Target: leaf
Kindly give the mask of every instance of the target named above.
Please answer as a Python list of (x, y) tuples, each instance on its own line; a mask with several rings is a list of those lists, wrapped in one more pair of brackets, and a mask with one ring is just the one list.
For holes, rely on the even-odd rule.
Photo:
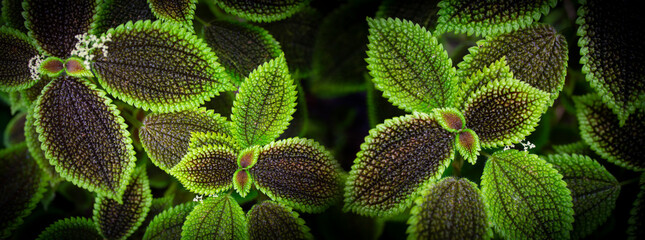
[(370, 27), (368, 59), (366, 59), (370, 73), (377, 89), (383, 91), (383, 95), (400, 108), (410, 112), (415, 111), (430, 113), (432, 108), (452, 106), (456, 88), (455, 70), (447, 53), (432, 34), (420, 26), (406, 20), (393, 19), (367, 19)]
[(459, 110), (452, 108), (436, 108), (431, 110), (433, 114), (434, 112), (435, 118), (441, 127), (450, 132), (459, 132), (465, 128), (466, 123), (462, 114)]
[(458, 133), (456, 139), (455, 146), (463, 158), (473, 165), (475, 164), (478, 156), (481, 149), (480, 142), (478, 135), (473, 131), (469, 129), (464, 129), (462, 132)]
[(67, 59), (66, 59), (64, 64), (65, 68), (65, 73), (70, 76), (79, 77), (85, 77), (90, 78), (94, 76), (90, 69), (89, 69), (83, 64), (84, 60), (76, 57), (71, 57)]
[(439, 0), (424, 1), (410, 0), (384, 0), (381, 4), (377, 13), (376, 14), (376, 18), (393, 18), (406, 19), (431, 31), (435, 28), (439, 15), (437, 15), (439, 8), (437, 4)]
[(248, 239), (247, 226), (247, 221), (242, 209), (229, 194), (217, 197), (211, 197), (205, 200), (200, 204), (196, 206), (186, 219), (182, 228), (181, 239), (189, 240), (194, 239)]
[(534, 1), (530, 0), (516, 1), (501, 0), (479, 1), (442, 0), (438, 5), (441, 8), (438, 13), (439, 16), (437, 30), (437, 34), (450, 31), (461, 33), (473, 34), (481, 36), (496, 35), (506, 33), (529, 26), (535, 21), (539, 20), (542, 15), (546, 15), (552, 7), (556, 6), (557, 0), (546, 0)]
[(164, 0), (148, 0), (150, 8), (155, 16), (160, 19), (167, 21), (175, 22), (179, 24), (183, 25), (191, 31), (194, 31), (192, 21), (194, 17), (195, 13), (196, 5), (197, 0), (170, 0), (172, 1)]
[(147, 1), (148, 0), (104, 0), (97, 11), (94, 22), (92, 24), (92, 33), (97, 35), (106, 32), (109, 28), (114, 28), (129, 21), (146, 20), (156, 20), (156, 18), (152, 12)]
[(143, 237), (144, 240), (150, 240), (157, 239), (161, 240), (170, 239), (180, 239), (181, 237), (182, 227), (187, 217), (193, 209), (197, 204), (194, 202), (189, 202), (176, 206), (165, 211), (156, 216), (150, 223)]
[(643, 202), (645, 199), (645, 174), (641, 174), (639, 183), (640, 189), (634, 202), (633, 207), (630, 212), (631, 215), (628, 221), (629, 227), (628, 225), (627, 234), (630, 239), (639, 239), (645, 236), (645, 219), (643, 218), (645, 211), (645, 207), (643, 207)]
[(22, 97), (22, 101), (26, 108), (31, 108), (33, 104), (41, 94), (42, 89), (54, 79), (44, 75), (40, 77), (40, 79), (35, 84), (28, 88), (24, 90), (19, 91), (19, 92)]
[(234, 188), (239, 195), (243, 198), (249, 193), (253, 185), (253, 177), (249, 174), (248, 170), (243, 169), (239, 169), (235, 171), (235, 172), (232, 180)]
[(190, 139), (189, 149), (194, 149), (202, 147), (209, 145), (222, 146), (229, 148), (235, 152), (239, 152), (240, 150), (235, 141), (231, 136), (222, 133), (208, 132), (210, 133), (196, 132), (191, 132)]
[(153, 163), (160, 168), (167, 171), (179, 163), (184, 156), (188, 151), (191, 140), (191, 133), (196, 132), (212, 132), (217, 134), (230, 135), (230, 124), (226, 119), (218, 114), (204, 108), (200, 108), (195, 110), (189, 110), (173, 113), (152, 113), (146, 116), (142, 122), (143, 124), (139, 131), (139, 137), (144, 148)]
[[(148, 213), (145, 218), (140, 225), (136, 230), (129, 238), (132, 239), (141, 239), (145, 233), (151, 221), (159, 214), (173, 206), (174, 195), (165, 196), (160, 198), (153, 198), (150, 205)], [(152, 184), (148, 184), (152, 187), (150, 188), (156, 188)]]
[(2, 7), (2, 19), (6, 20), (6, 25), (23, 33), (27, 33), (27, 30), (25, 26), (25, 19), (22, 14), (23, 10), (22, 5), (23, 0), (2, 0), (2, 4), (0, 4)]
[(65, 70), (65, 64), (64, 64), (62, 59), (55, 57), (49, 57), (46, 59), (39, 65), (38, 72), (43, 75), (46, 75), (52, 78), (56, 78), (62, 74)]
[(99, 1), (91, 0), (25, 0), (23, 4), (24, 11), (23, 15), (26, 20), (25, 26), (29, 31), (29, 36), (35, 39), (43, 53), (63, 59), (68, 58), (78, 41), (77, 36), (88, 32), (97, 8)]
[(34, 119), (33, 109), (31, 107), (26, 117), (24, 128), (25, 137), (25, 141), (28, 148), (31, 156), (36, 162), (42, 171), (43, 171), (48, 175), (51, 182), (58, 182), (61, 178), (57, 171), (56, 173), (55, 167), (51, 165), (45, 154), (41, 148), (41, 143), (39, 140), (39, 135), (34, 124)]
[(641, 63), (645, 61), (645, 48), (639, 40), (645, 38), (645, 33), (641, 31), (635, 31), (639, 23), (644, 22), (645, 18), (639, 8), (631, 7), (638, 2), (632, 1), (602, 1), (586, 0), (581, 1), (582, 5), (578, 10), (578, 18), (576, 22), (579, 26), (577, 33), (580, 37), (578, 41), (581, 57), (579, 63), (583, 64), (582, 72), (586, 74), (586, 78), (605, 104), (617, 115), (621, 126), (624, 125), (629, 116), (645, 105), (645, 82), (641, 80), (645, 79), (645, 69)]
[(514, 78), (509, 66), (508, 65), (505, 57), (501, 57), (501, 58), (489, 65), (480, 70), (476, 71), (476, 73), (470, 76), (462, 76), (460, 84), (460, 90), (461, 94), (458, 94), (456, 101), (455, 101), (461, 110), (467, 102), (467, 98), (477, 91), (491, 82), (504, 79)]
[(411, 211), (412, 215), (408, 221), (408, 227), (409, 239), (486, 239), (489, 235), (489, 229), (487, 216), (482, 196), (476, 184), (464, 178), (460, 179), (448, 177), (435, 184), (415, 200), (416, 204)]
[(245, 23), (237, 22), (219, 21), (215, 21), (204, 27), (204, 40), (220, 59), (220, 62), (230, 77), (234, 85), (239, 86), (244, 79), (257, 67), (270, 60), (279, 57), (282, 52), (280, 49), (280, 44), (265, 30), (260, 27)]
[(185, 28), (175, 23), (158, 21), (153, 22), (145, 21), (129, 22), (112, 29), (101, 37), (112, 39), (104, 43), (106, 48), (95, 48), (91, 53), (94, 57), (93, 69), (98, 81), (109, 93), (130, 104), (145, 110), (151, 110), (155, 112), (174, 112), (189, 109), (196, 108), (212, 97), (223, 91), (232, 90), (231, 84), (223, 73), (223, 68), (216, 62), (217, 58), (202, 40), (187, 32)]
[(2, 56), (3, 64), (0, 65), (0, 91), (11, 92), (26, 89), (36, 84), (39, 78), (36, 72), (30, 69), (30, 63), (35, 63), (35, 59), (39, 54), (37, 47), (27, 35), (16, 30), (3, 26), (0, 29), (0, 56)]
[(101, 235), (108, 239), (125, 239), (135, 231), (141, 224), (147, 215), (152, 201), (152, 196), (144, 165), (136, 169), (133, 173), (127, 188), (123, 195), (122, 204), (104, 196), (98, 195), (94, 207), (93, 218)]
[(0, 150), (0, 187), (0, 210), (0, 238), (4, 239), (9, 237), (12, 230), (22, 224), (22, 219), (30, 214), (42, 197), (46, 186), (46, 181), (37, 165), (30, 156), (25, 144), (21, 144)]
[(621, 187), (616, 178), (609, 173), (602, 165), (587, 156), (579, 155), (558, 154), (547, 156), (546, 161), (552, 164), (554, 168), (563, 176), (563, 181), (565, 181), (573, 199), (574, 221), (573, 225), (572, 238), (579, 239), (586, 237), (603, 224), (611, 214), (615, 206)]
[(250, 239), (313, 239), (313, 236), (309, 232), (309, 228), (305, 225), (305, 221), (299, 217), (298, 213), (292, 211), (290, 207), (271, 201), (264, 201), (254, 205), (247, 214), (248, 224), (248, 231)]
[(280, 0), (267, 2), (267, 1), (254, 0), (246, 1), (224, 0), (216, 0), (215, 2), (225, 11), (230, 14), (256, 22), (270, 22), (284, 19), (289, 17), (309, 4), (309, 0)]
[(75, 240), (98, 240), (103, 239), (97, 230), (93, 220), (82, 217), (72, 217), (59, 220), (55, 222), (49, 226), (42, 232), (40, 234), (37, 239), (40, 240), (56, 240), (60, 239)]
[(345, 192), (345, 210), (350, 210), (362, 215), (383, 217), (394, 216), (404, 211), (421, 192), (423, 187), (439, 178), (454, 156), (453, 146), (455, 139), (455, 134), (443, 129), (433, 116), (420, 113), (390, 119), (372, 129), (361, 146), (361, 151), (358, 153), (348, 177)]
[(241, 148), (257, 145), (264, 145), (276, 139), (287, 127), (295, 110), (297, 94), (296, 87), (288, 71), (284, 54), (262, 65), (252, 72), (246, 80), (242, 84), (234, 102), (231, 118), (234, 126), (233, 135), (236, 139), (238, 144)]
[(582, 140), (576, 142), (568, 144), (558, 145), (554, 145), (552, 146), (556, 153), (561, 154), (573, 154), (586, 155), (590, 155), (592, 152), (589, 146)]
[(273, 142), (260, 149), (257, 163), (248, 171), (253, 177), (255, 187), (275, 201), (304, 212), (321, 212), (339, 200), (342, 194), (342, 187), (341, 170), (339, 165), (329, 152), (316, 142), (309, 139), (292, 138), (284, 140)]
[(537, 125), (549, 98), (548, 94), (529, 85), (511, 78), (505, 78), (490, 82), (472, 94), (464, 104), (464, 115), (467, 127), (472, 130), (478, 135), (481, 147), (488, 148), (509, 145), (519, 142), (532, 132)]
[(10, 147), (21, 143), (25, 141), (25, 130), (24, 132), (27, 112), (22, 112), (16, 115), (8, 122), (4, 131), (3, 138), (3, 142), (5, 147)]
[(212, 145), (208, 145), (203, 147), (190, 150), (185, 156), (182, 161), (170, 170), (170, 174), (174, 176), (189, 190), (194, 193), (211, 195), (219, 193), (230, 189), (233, 185), (232, 181), (235, 172), (238, 168), (236, 163), (237, 153), (228, 147)]
[(574, 219), (574, 215), (571, 193), (562, 177), (552, 165), (535, 155), (515, 150), (507, 150), (494, 153), (487, 161), (482, 176), (482, 193), (489, 218), (496, 230), (506, 239), (525, 239), (529, 238), (548, 239), (568, 239)]

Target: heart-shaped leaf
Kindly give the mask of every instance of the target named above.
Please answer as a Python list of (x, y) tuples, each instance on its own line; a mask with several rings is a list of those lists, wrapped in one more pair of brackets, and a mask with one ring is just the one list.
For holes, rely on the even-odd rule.
[(26, 116), (25, 127), (24, 125), (25, 140), (31, 156), (36, 162), (42, 171), (44, 171), (49, 177), (50, 181), (55, 182), (60, 181), (60, 175), (56, 172), (55, 167), (51, 165), (49, 161), (45, 155), (41, 147), (41, 143), (39, 139), (39, 135), (34, 124), (34, 120), (33, 107)]
[(22, 4), (23, 0), (2, 0), (2, 17), (6, 22), (7, 26), (20, 31), (21, 32), (26, 33), (28, 32), (25, 26), (25, 19), (22, 14), (23, 10)]
[(180, 239), (181, 237), (182, 227), (187, 217), (198, 203), (192, 202), (188, 202), (169, 209), (157, 215), (150, 223), (143, 237), (144, 240), (151, 240)]
[(99, 240), (104, 238), (99, 234), (93, 220), (82, 217), (73, 217), (59, 220), (55, 222), (49, 226), (38, 236), (37, 240), (57, 240), (61, 239), (72, 240)]
[(128, 183), (129, 176), (134, 168), (136, 159), (129, 133), (123, 119), (116, 108), (106, 96), (106, 93), (98, 89), (89, 80), (63, 76), (54, 80), (44, 88), (33, 109), (36, 129), (43, 151), (56, 170), (62, 177), (78, 186), (100, 194), (112, 199), (119, 201)]
[(309, 228), (305, 224), (304, 220), (299, 217), (298, 213), (293, 212), (291, 208), (272, 201), (264, 201), (258, 204), (255, 204), (247, 214), (248, 224), (248, 232), (251, 240), (258, 239), (312, 239), (313, 237), (309, 232)]
[(216, 194), (229, 189), (233, 186), (233, 177), (238, 167), (236, 163), (237, 155), (236, 151), (224, 146), (208, 145), (203, 147), (190, 150), (185, 156), (182, 161), (170, 170), (170, 174), (174, 176), (190, 191), (200, 194)]
[(376, 126), (365, 139), (350, 171), (345, 190), (345, 209), (365, 215), (386, 217), (395, 215), (404, 211), (420, 193), (423, 187), (439, 178), (454, 156), (454, 148), (455, 134), (443, 129), (433, 116), (420, 113), (410, 115), (390, 119)]
[(37, 83), (40, 78), (37, 69), (39, 53), (35, 44), (27, 35), (14, 29), (3, 26), (0, 29), (0, 55), (3, 59), (3, 64), (0, 65), (0, 91), (11, 92), (28, 88)]
[(129, 21), (148, 20), (157, 20), (151, 10), (147, 0), (105, 0), (101, 3), (91, 27), (93, 34), (97, 35), (106, 32), (109, 28), (114, 28)]
[(507, 150), (494, 153), (487, 161), (482, 176), (482, 193), (490, 220), (495, 228), (505, 239), (524, 239), (528, 238), (549, 239), (568, 239), (574, 219), (574, 215), (571, 193), (561, 175), (552, 165), (535, 155), (515, 150)]
[(149, 6), (153, 13), (156, 17), (165, 21), (169, 21), (176, 22), (183, 25), (191, 31), (193, 31), (193, 27), (192, 21), (194, 17), (196, 6), (197, 0), (148, 0)]
[(25, 133), (24, 129), (25, 129), (26, 118), (27, 112), (21, 112), (13, 117), (7, 124), (3, 134), (3, 142), (5, 147), (10, 147), (21, 143), (25, 141)]
[(229, 135), (218, 133), (211, 132), (207, 133), (199, 132), (192, 132), (191, 134), (189, 148), (187, 149), (194, 149), (202, 147), (209, 145), (222, 146), (229, 148), (235, 152), (239, 152), (240, 150), (237, 145), (234, 139)]
[(377, 13), (376, 14), (376, 18), (393, 18), (406, 19), (431, 31), (435, 28), (439, 16), (437, 13), (440, 9), (437, 5), (440, 0), (429, 0), (425, 1), (411, 0), (384, 0), (381, 4)]
[(216, 0), (215, 2), (228, 13), (243, 18), (258, 22), (270, 22), (284, 19), (289, 17), (303, 8), (308, 5), (310, 0), (281, 0), (267, 1), (253, 0), (247, 1), (225, 0)]
[(243, 210), (233, 198), (229, 195), (224, 195), (217, 197), (211, 197), (205, 200), (200, 204), (196, 206), (186, 219), (182, 228), (181, 239), (191, 240), (192, 239), (239, 239), (248, 239), (247, 226), (247, 221)]
[(645, 237), (645, 203), (645, 174), (642, 174), (639, 182), (640, 190), (635, 201), (634, 201), (632, 210), (630, 212), (631, 216), (628, 222), (629, 226), (627, 232), (628, 236), (632, 239), (640, 239)]

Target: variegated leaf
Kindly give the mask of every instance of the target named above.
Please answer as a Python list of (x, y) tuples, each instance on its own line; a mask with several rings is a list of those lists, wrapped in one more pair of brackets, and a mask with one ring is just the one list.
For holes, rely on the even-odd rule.
[(219, 193), (229, 189), (233, 186), (233, 177), (238, 167), (236, 163), (237, 156), (237, 152), (227, 147), (211, 145), (206, 146), (190, 150), (181, 161), (170, 170), (170, 174), (174, 176), (189, 190), (196, 193), (209, 195)]
[(7, 26), (20, 31), (27, 34), (27, 30), (25, 26), (25, 19), (22, 14), (23, 10), (22, 4), (23, 0), (2, 0), (2, 17), (6, 22)]
[(192, 21), (194, 17), (196, 6), (197, 0), (148, 0), (149, 5), (154, 15), (158, 18), (163, 20), (168, 21), (176, 22), (183, 25), (191, 31), (193, 31), (192, 27), (193, 25)]
[(429, 0), (425, 1), (411, 0), (384, 0), (381, 4), (377, 13), (376, 14), (376, 18), (393, 18), (406, 19), (431, 31), (435, 28), (439, 17), (438, 12), (440, 8), (437, 5), (440, 0)]
[(148, 20), (157, 20), (150, 8), (147, 0), (103, 0), (98, 10), (94, 21), (91, 26), (93, 34), (100, 34), (106, 32), (109, 28), (114, 28), (129, 21)]

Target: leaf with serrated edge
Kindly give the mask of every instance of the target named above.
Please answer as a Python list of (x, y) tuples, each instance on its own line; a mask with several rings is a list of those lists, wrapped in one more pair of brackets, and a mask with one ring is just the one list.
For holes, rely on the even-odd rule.
[(462, 114), (459, 110), (452, 108), (436, 108), (431, 110), (434, 115), (436, 120), (437, 120), (441, 127), (448, 131), (453, 132), (459, 132), (465, 128), (466, 123), (464, 118)]
[(265, 201), (255, 204), (247, 214), (248, 224), (248, 232), (251, 240), (258, 239), (312, 239), (313, 237), (309, 232), (309, 228), (305, 225), (305, 221), (299, 217), (299, 214), (293, 211), (290, 207), (271, 201)]
[(473, 131), (469, 129), (465, 129), (457, 134), (455, 146), (463, 158), (473, 165), (475, 164), (478, 156), (481, 149), (480, 142), (478, 135)]
[(22, 5), (23, 0), (2, 0), (1, 7), (2, 5), (2, 17), (6, 22), (7, 26), (20, 31), (24, 33), (28, 32), (25, 26), (25, 19), (22, 14), (23, 10)]
[(53, 80), (54, 79), (47, 76), (41, 76), (39, 81), (30, 87), (24, 90), (19, 91), (23, 105), (27, 108), (31, 108), (33, 104), (37, 99), (40, 95), (43, 88)]
[(243, 198), (249, 193), (253, 185), (253, 179), (252, 175), (249, 174), (248, 170), (242, 169), (238, 169), (234, 174), (232, 180), (234, 188), (239, 195)]
[(146, 110), (151, 110), (155, 112), (173, 112), (195, 108), (221, 92), (233, 89), (221, 66), (217, 63), (217, 57), (203, 41), (176, 23), (145, 20), (134, 23), (130, 22), (109, 30), (102, 37), (109, 36), (110, 41), (105, 42), (106, 52), (101, 48), (94, 49), (90, 54), (94, 56), (93, 69), (99, 83), (111, 94), (127, 103)]
[(26, 116), (26, 120), (24, 128), (25, 136), (25, 141), (32, 157), (36, 162), (42, 171), (44, 171), (49, 177), (50, 181), (54, 182), (58, 182), (61, 178), (59, 174), (56, 171), (54, 166), (52, 166), (41, 148), (41, 143), (39, 140), (39, 135), (34, 125), (33, 108), (31, 108)]
[(149, 211), (152, 199), (152, 196), (147, 175), (146, 176), (145, 164), (135, 170), (132, 175), (126, 191), (123, 195), (122, 204), (100, 195), (97, 198), (94, 206), (93, 219), (97, 226), (97, 228), (102, 236), (108, 239), (125, 239), (135, 231), (142, 223)]
[(153, 198), (150, 205), (149, 211), (145, 218), (137, 229), (130, 237), (132, 239), (141, 239), (150, 223), (157, 215), (164, 211), (168, 209), (173, 205), (174, 195), (164, 196), (166, 197), (157, 198)]
[(628, 225), (627, 234), (630, 239), (643, 239), (645, 236), (645, 208), (644, 204), (645, 200), (645, 173), (642, 173), (639, 182), (640, 190), (634, 202), (633, 203), (633, 207), (630, 212), (631, 216), (628, 221), (629, 227)]
[(393, 19), (368, 19), (370, 30), (367, 61), (369, 70), (377, 89), (383, 91), (383, 96), (400, 108), (409, 112), (416, 111), (430, 113), (433, 108), (452, 106), (456, 88), (455, 70), (452, 66), (452, 62), (443, 48), (432, 34), (420, 26), (406, 20)]
[(458, 33), (466, 33), (470, 35), (474, 34), (479, 36), (496, 35), (506, 33), (530, 26), (533, 22), (538, 20), (542, 15), (546, 15), (557, 2), (556, 0), (542, 0), (536, 1), (532, 0), (512, 1), (507, 0), (475, 1), (443, 0), (437, 5), (441, 8), (438, 13), (439, 16), (437, 30), (437, 34), (450, 31)]
[(476, 71), (473, 75), (460, 78), (461, 80), (459, 88), (460, 94), (457, 95), (456, 103), (459, 107), (459, 109), (463, 109), (464, 105), (468, 97), (481, 88), (489, 83), (497, 80), (504, 79), (513, 78), (513, 75), (506, 61), (506, 57), (502, 57), (490, 65)]
[(415, 200), (416, 205), (412, 209), (407, 232), (410, 234), (408, 239), (488, 239), (490, 231), (485, 207), (481, 193), (476, 184), (466, 179), (457, 179), (450, 177), (442, 180), (431, 187)]
[(210, 197), (194, 208), (194, 209), (187, 217), (182, 228), (181, 239), (191, 240), (192, 239), (220, 239), (241, 240), (248, 239), (247, 226), (247, 221), (243, 210), (233, 198), (229, 194), (217, 197)]
[(173, 113), (152, 113), (146, 116), (142, 122), (143, 124), (139, 131), (139, 137), (144, 148), (153, 163), (160, 168), (166, 171), (175, 166), (184, 156), (188, 151), (191, 141), (191, 136), (192, 132), (211, 132), (217, 134), (230, 135), (230, 123), (223, 117), (213, 111), (202, 108), (193, 110), (189, 110)]
[(99, 89), (88, 80), (64, 76), (54, 80), (43, 89), (42, 94), (35, 103), (33, 112), (35, 121), (34, 125), (38, 134), (42, 149), (50, 163), (62, 177), (78, 186), (119, 201), (128, 183), (129, 176), (133, 169), (136, 161), (131, 138), (120, 112), (103, 91)]
[(535, 155), (515, 150), (506, 150), (494, 153), (487, 161), (482, 175), (482, 193), (490, 221), (498, 232), (506, 239), (526, 239), (530, 238), (545, 239), (568, 239), (572, 230), (573, 216), (573, 206), (571, 193), (561, 175), (552, 165)]
[(278, 57), (260, 66), (250, 74), (248, 78), (242, 83), (233, 105), (232, 115), (231, 117), (233, 124), (233, 135), (236, 139), (239, 146), (243, 148), (255, 145), (264, 145), (274, 140), (286, 129), (290, 121), (295, 110), (297, 94), (296, 87), (289, 73), (284, 55), (283, 54)]
[(194, 149), (209, 145), (224, 146), (230, 148), (236, 152), (240, 151), (234, 139), (229, 135), (218, 133), (210, 132), (206, 133), (202, 132), (191, 132), (190, 136), (190, 140), (189, 149)]
[(150, 223), (142, 239), (147, 240), (151, 240), (156, 239), (160, 240), (173, 239), (180, 239), (181, 237), (182, 227), (187, 217), (197, 204), (198, 203), (192, 202), (188, 202), (169, 209), (157, 215)]
[(100, 240), (104, 238), (99, 234), (93, 221), (89, 219), (82, 217), (72, 217), (59, 220), (50, 225), (38, 236), (37, 240), (58, 240), (62, 239), (71, 240)]
[(192, 31), (193, 27), (192, 21), (194, 17), (195, 13), (196, 5), (197, 0), (148, 0), (149, 6), (153, 13), (156, 17), (165, 21), (169, 21), (176, 22), (183, 25)]
[(253, 167), (249, 169), (249, 173), (253, 176), (256, 188), (267, 195), (273, 200), (304, 212), (321, 212), (341, 198), (342, 188), (341, 170), (339, 165), (329, 152), (316, 142), (309, 139), (292, 138), (284, 140), (273, 142), (260, 149), (257, 161)]
[(106, 32), (108, 29), (116, 27), (129, 21), (146, 20), (156, 20), (156, 18), (152, 12), (147, 1), (148, 0), (103, 0), (93, 22), (91, 27), (93, 34), (100, 34)]
[(215, 2), (225, 11), (230, 14), (256, 22), (270, 22), (284, 19), (289, 17), (303, 8), (308, 5), (310, 0), (285, 0), (263, 1), (247, 1), (225, 0), (216, 0)]
[(593, 94), (573, 98), (576, 104), (577, 114), (580, 130), (580, 134), (583, 140), (599, 155), (611, 162), (622, 167), (638, 171), (645, 170), (645, 147), (645, 120), (645, 108), (641, 108), (620, 127), (618, 118), (613, 113), (601, 100), (597, 95)]
[(396, 215), (403, 212), (421, 192), (425, 186), (439, 178), (454, 156), (454, 148), (455, 134), (443, 129), (432, 115), (428, 115), (421, 113), (414, 114), (390, 119), (372, 129), (361, 146), (361, 151), (358, 153), (348, 177), (345, 192), (345, 210), (350, 210), (362, 215), (386, 217)]
[(612, 175), (600, 164), (587, 156), (577, 155), (560, 154), (558, 155), (548, 155), (546, 161), (551, 164), (559, 173), (563, 175), (563, 179), (567, 184), (567, 188), (571, 191), (571, 195), (573, 199), (574, 218), (573, 229), (571, 233), (573, 239), (581, 239), (586, 237), (605, 222), (610, 215), (615, 206), (621, 188), (616, 178)]
[(27, 112), (21, 112), (13, 117), (7, 124), (3, 134), (3, 142), (5, 147), (10, 147), (14, 145), (19, 144), (25, 141), (25, 133), (24, 131), (26, 122), (26, 118)]
[(33, 58), (39, 55), (37, 48), (32, 39), (31, 39), (25, 34), (14, 29), (4, 26), (0, 27), (0, 55), (3, 59), (3, 64), (0, 65), (0, 91), (11, 92), (26, 89), (37, 83), (40, 78), (34, 79), (32, 78), (29, 66)]
[(440, 0), (429, 0), (425, 1), (411, 0), (384, 0), (381, 4), (377, 13), (376, 14), (376, 18), (392, 18), (407, 19), (431, 31), (435, 28), (439, 15), (436, 15), (440, 8), (437, 5)]
[(225, 146), (208, 145), (206, 146), (190, 150), (178, 164), (170, 170), (170, 174), (174, 176), (189, 190), (196, 193), (209, 195), (216, 194), (228, 190), (233, 186), (232, 180), (235, 172), (238, 168), (236, 162), (237, 156), (237, 152)]
[(589, 146), (582, 140), (576, 142), (568, 144), (558, 145), (554, 145), (552, 146), (555, 152), (559, 154), (573, 154), (588, 155), (592, 152)]

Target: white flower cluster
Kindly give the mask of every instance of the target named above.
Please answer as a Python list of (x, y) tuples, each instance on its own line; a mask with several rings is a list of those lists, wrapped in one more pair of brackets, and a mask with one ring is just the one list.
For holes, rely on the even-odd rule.
[(202, 202), (203, 200), (202, 198), (204, 197), (201, 195), (196, 195), (194, 199), (192, 200), (195, 202), (200, 201), (198, 202)]
[(39, 78), (39, 70), (40, 66), (43, 62), (45, 60), (45, 56), (37, 55), (36, 55), (30, 59), (28, 64), (30, 72), (31, 78), (34, 80), (38, 80)]
[(70, 53), (83, 59), (84, 61), (83, 63), (85, 67), (89, 66), (90, 62), (95, 56), (90, 53), (92, 49), (101, 49), (104, 57), (107, 57), (108, 52), (108, 48), (105, 44), (106, 42), (111, 41), (111, 34), (109, 33), (99, 38), (94, 35), (89, 35), (86, 33), (82, 34), (74, 36), (78, 41), (75, 46), (75, 49)]
[[(536, 147), (534, 144), (529, 141), (525, 142), (527, 143), (520, 142), (520, 143), (523, 147), (523, 151), (527, 151)], [(503, 149), (503, 151), (509, 150), (510, 149), (514, 147), (514, 146), (512, 143), (511, 145), (505, 146)]]

